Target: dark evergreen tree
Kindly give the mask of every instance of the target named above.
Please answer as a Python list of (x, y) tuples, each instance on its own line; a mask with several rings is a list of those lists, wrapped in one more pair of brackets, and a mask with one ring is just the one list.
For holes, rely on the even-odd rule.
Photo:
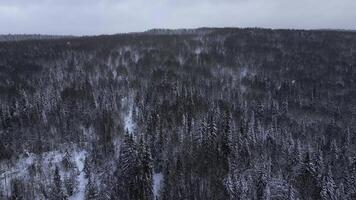
[(65, 170), (68, 171), (73, 168), (75, 164), (73, 163), (72, 158), (69, 152), (67, 151), (69, 150), (66, 150), (64, 155), (62, 159), (62, 165)]
[(152, 162), (149, 150), (146, 143), (144, 141), (140, 143), (141, 147), (135, 142), (131, 135), (125, 135), (125, 136), (120, 152), (119, 165), (116, 174), (117, 180), (112, 198), (116, 198), (125, 200), (136, 199), (153, 199), (152, 186)]
[(320, 195), (321, 195), (321, 199), (326, 200), (336, 200), (337, 198), (336, 190), (336, 186), (331, 172), (330, 167), (327, 172), (328, 173), (325, 173), (323, 177), (322, 188)]
[(267, 179), (266, 175), (262, 172), (259, 172), (259, 173), (256, 185), (256, 198), (259, 200), (263, 200), (265, 196), (267, 184), (267, 180), (265, 179)]
[(24, 196), (24, 194), (22, 192), (24, 188), (23, 187), (23, 186), (19, 180), (15, 179), (11, 182), (11, 195), (10, 200), (21, 200), (25, 199)]
[(78, 187), (79, 182), (78, 179), (78, 172), (77, 168), (72, 168), (69, 173), (65, 176), (63, 183), (66, 190), (68, 196), (72, 196), (74, 194)]
[(56, 166), (54, 172), (53, 180), (50, 193), (49, 199), (54, 200), (64, 200), (68, 199), (68, 198), (64, 191), (62, 186), (62, 182), (61, 177), (59, 173), (59, 169), (58, 166)]
[(95, 182), (92, 181), (92, 177), (90, 176), (89, 175), (87, 186), (86, 184), (85, 195), (85, 200), (94, 200), (98, 199), (99, 195), (97, 190), (97, 186), (96, 186)]
[(89, 178), (91, 173), (92, 168), (91, 165), (90, 161), (88, 156), (86, 157), (85, 157), (83, 170), (85, 174), (85, 178)]

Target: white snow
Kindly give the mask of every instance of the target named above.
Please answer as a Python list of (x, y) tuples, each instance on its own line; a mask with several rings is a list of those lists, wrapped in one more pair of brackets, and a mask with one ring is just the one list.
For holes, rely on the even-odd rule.
[(203, 51), (203, 48), (201, 47), (197, 47), (194, 51), (194, 52), (196, 55), (200, 55)]
[(132, 133), (133, 131), (134, 125), (132, 117), (132, 108), (131, 106), (128, 112), (125, 116), (124, 123), (125, 123), (124, 125), (126, 131), (127, 129), (129, 133)]
[(153, 187), (154, 199), (159, 196), (159, 192), (161, 188), (163, 179), (163, 174), (161, 173), (157, 173), (153, 174)]
[(124, 104), (127, 109), (123, 112), (124, 120), (124, 130), (127, 131), (132, 134), (134, 131), (135, 126), (135, 122), (134, 122), (132, 114), (133, 110), (133, 98), (134, 97), (130, 96), (122, 99), (123, 104)]
[(113, 137), (113, 142), (115, 149), (115, 156), (118, 160), (120, 154), (119, 151), (120, 153), (121, 142), (121, 138), (119, 137), (115, 137), (114, 139)]
[(248, 73), (248, 69), (244, 67), (244, 68), (241, 69), (240, 74), (240, 78), (242, 78), (246, 77)]
[[(7, 162), (0, 162), (0, 182), (1, 190), (5, 191), (5, 196), (11, 196), (11, 188), (10, 184), (12, 179), (17, 178), (27, 181), (28, 177), (28, 170), (27, 170), (30, 165), (39, 161), (39, 158), (41, 161), (42, 169), (44, 170), (44, 174), (51, 180), (50, 172), (54, 170), (54, 166), (59, 165), (65, 153), (58, 151), (52, 151), (44, 153), (40, 156), (30, 153), (26, 153), (27, 155), (23, 156), (18, 159), (11, 161), (11, 163)], [(83, 169), (84, 167), (84, 161), (86, 152), (82, 150), (78, 151), (73, 151), (74, 160), (80, 172), (78, 179), (79, 183), (78, 190), (74, 195), (69, 198), (71, 200), (84, 200), (85, 186), (86, 188), (87, 181), (85, 178)], [(61, 176), (63, 176), (63, 171), (60, 171)]]
[(184, 57), (181, 55), (178, 56), (178, 61), (180, 65), (183, 65), (185, 62)]
[(115, 70), (112, 71), (113, 77), (115, 80), (117, 76), (117, 71)]
[(11, 180), (17, 178), (25, 176), (27, 171), (28, 166), (29, 166), (33, 163), (34, 159), (34, 155), (32, 154), (27, 154), (28, 157), (22, 157), (17, 160), (12, 161), (13, 163), (0, 162), (0, 185), (4, 188), (0, 188), (5, 194), (7, 196), (11, 195)]
[(75, 162), (77, 166), (80, 173), (79, 177), (78, 175), (78, 180), (79, 184), (77, 193), (76, 193), (69, 198), (69, 200), (84, 200), (85, 198), (85, 188), (87, 184), (87, 178), (86, 180), (83, 168), (84, 169), (85, 151), (80, 151), (82, 152), (76, 152), (74, 156)]

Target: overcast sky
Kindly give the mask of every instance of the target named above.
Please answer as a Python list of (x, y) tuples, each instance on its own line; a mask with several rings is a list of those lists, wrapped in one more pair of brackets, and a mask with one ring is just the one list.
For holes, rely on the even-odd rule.
[(124, 32), (144, 31), (153, 28), (186, 28), (209, 27), (256, 27), (279, 28), (314, 29), (324, 28), (337, 29), (356, 29), (356, 0), (0, 0), (0, 34), (17, 33), (28, 33), (78, 35), (109, 34)]

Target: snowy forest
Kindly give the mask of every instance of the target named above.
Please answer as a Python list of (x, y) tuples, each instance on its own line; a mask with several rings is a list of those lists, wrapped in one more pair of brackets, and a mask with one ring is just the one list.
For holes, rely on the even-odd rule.
[(158, 29), (137, 33), (83, 37), (36, 37), (23, 40), (18, 34), (13, 41), (10, 36), (0, 42), (0, 200), (225, 200), (356, 200), (356, 32), (325, 30), (280, 30), (249, 28), (202, 28), (198, 29), (166, 30)]

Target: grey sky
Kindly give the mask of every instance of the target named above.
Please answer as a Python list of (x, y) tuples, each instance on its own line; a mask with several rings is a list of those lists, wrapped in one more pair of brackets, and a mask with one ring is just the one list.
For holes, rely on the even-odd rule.
[(356, 29), (356, 0), (0, 0), (0, 34), (15, 33), (67, 34), (79, 35), (110, 34), (114, 33), (142, 31), (153, 28), (185, 28), (208, 27), (255, 27), (313, 29), (323, 28), (342, 29)]

